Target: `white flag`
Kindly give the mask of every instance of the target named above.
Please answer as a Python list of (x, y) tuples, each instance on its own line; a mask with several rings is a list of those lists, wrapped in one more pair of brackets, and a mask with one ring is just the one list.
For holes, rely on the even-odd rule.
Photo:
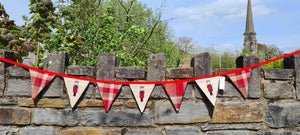
[(203, 92), (207, 97), (214, 107), (216, 103), (216, 98), (218, 93), (219, 81), (220, 77), (214, 77), (212, 78), (208, 78), (197, 80), (196, 81), (197, 84)]
[(135, 98), (139, 108), (141, 112), (144, 112), (145, 107), (154, 88), (155, 84), (130, 84), (129, 87), (130, 85), (133, 94)]
[(71, 106), (73, 108), (81, 96), (84, 92), (89, 83), (89, 81), (80, 80), (69, 78), (64, 77), (65, 83), (67, 90), (67, 94), (68, 94)]

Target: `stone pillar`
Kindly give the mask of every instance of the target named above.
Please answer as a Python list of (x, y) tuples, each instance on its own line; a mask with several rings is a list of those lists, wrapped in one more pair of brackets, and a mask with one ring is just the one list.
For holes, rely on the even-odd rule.
[[(259, 98), (261, 94), (260, 95), (261, 83), (261, 67), (256, 67), (251, 70), (251, 75), (248, 88), (248, 98), (252, 98), (255, 99)], [(236, 67), (239, 68), (243, 68), (247, 67), (260, 63), (260, 61), (258, 57), (256, 56), (247, 56), (243, 55), (245, 56), (241, 56), (236, 59)]]
[[(65, 68), (68, 62), (67, 60), (67, 56), (66, 52), (62, 51), (60, 52), (56, 52), (47, 54), (47, 58), (44, 61), (44, 68), (42, 69), (49, 71), (64, 74), (65, 72)], [(51, 84), (49, 84), (49, 88), (46, 90), (45, 91), (44, 97), (62, 97), (63, 94), (64, 84), (63, 78), (59, 77), (55, 77), (55, 78)]]
[(212, 75), (212, 71), (211, 58), (209, 53), (207, 52), (203, 53), (202, 53), (194, 57), (192, 61), (192, 65), (194, 68), (194, 77), (199, 77), (203, 76)]
[[(4, 62), (0, 61), (0, 96), (2, 96), (5, 88), (6, 87), (5, 82), (6, 84), (6, 73), (5, 71), (6, 67), (12, 66), (11, 64)], [(11, 60), (15, 61), (13, 60), (15, 60), (14, 57), (14, 52), (5, 50), (1, 50), (0, 48), (0, 57)]]
[(300, 100), (300, 54), (296, 54), (295, 56), (294, 54), (294, 64), (295, 68), (294, 66), (296, 77), (295, 75), (296, 80), (295, 85), (296, 83), (295, 87), (296, 85), (296, 96), (297, 100)]
[[(148, 57), (147, 73), (147, 81), (165, 81), (165, 54), (153, 54)], [(165, 91), (164, 93), (163, 86), (161, 85), (156, 85), (151, 96), (154, 98), (165, 98), (166, 96)]]
[[(116, 54), (114, 53), (101, 53), (103, 54), (99, 54), (98, 57), (96, 73), (96, 79), (98, 80), (102, 80), (113, 81), (114, 79), (114, 77), (115, 67), (117, 63)], [(101, 98), (101, 97), (100, 93), (98, 89), (96, 89), (96, 98)]]
[[(202, 53), (196, 56), (192, 59), (192, 66), (194, 69), (194, 77), (198, 77), (212, 75), (212, 71), (211, 58), (210, 54), (207, 52), (203, 53)], [(203, 95), (202, 94), (204, 93), (200, 94), (200, 90), (201, 91), (195, 84), (195, 96), (198, 98), (202, 99)], [(190, 85), (192, 84), (187, 84)], [(191, 86), (186, 86), (189, 87)]]

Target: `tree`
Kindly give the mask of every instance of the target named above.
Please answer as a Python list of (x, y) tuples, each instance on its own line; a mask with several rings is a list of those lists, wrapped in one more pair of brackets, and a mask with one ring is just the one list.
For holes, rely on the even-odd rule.
[(14, 52), (17, 61), (20, 62), (22, 61), (22, 57), (27, 55), (29, 51), (32, 51), (32, 47), (26, 43), (23, 37), (22, 39), (22, 35), (20, 29), (15, 25), (14, 20), (10, 20), (9, 17), (9, 16), (6, 12), (4, 7), (0, 2), (0, 48), (3, 49), (10, 50)]
[[(28, 25), (24, 25), (25, 30), (26, 30), (25, 34), (27, 39), (32, 40), (32, 43), (30, 40), (30, 42), (35, 48), (36, 56), (37, 56), (36, 60), (37, 60), (35, 65), (38, 66), (42, 66), (38, 64), (40, 59), (39, 58), (40, 55), (43, 55), (43, 52), (40, 52), (41, 48), (40, 47), (40, 43), (45, 43), (49, 41), (50, 39), (50, 35), (52, 31), (55, 27), (54, 28), (55, 20), (55, 12), (54, 14), (55, 8), (51, 0), (30, 0), (30, 14), (34, 14), (28, 19), (30, 20), (26, 20), (28, 23)], [(25, 19), (28, 17), (24, 17)]]
[[(66, 5), (61, 1), (59, 8), (59, 17), (60, 17), (53, 39), (48, 42), (45, 48), (50, 51), (58, 51), (63, 50), (68, 52), (71, 64), (94, 66), (97, 64), (97, 55), (100, 53), (116, 52), (119, 66), (145, 66), (149, 55), (155, 53), (166, 53), (167, 59), (170, 58), (178, 53), (176, 48), (167, 33), (168, 27), (168, 21), (161, 21), (161, 11), (154, 12), (145, 5), (135, 0), (130, 0), (126, 1), (120, 0), (108, 0), (104, 1), (100, 0), (71, 0), (70, 5)], [(168, 65), (175, 65), (173, 61), (168, 61)]]

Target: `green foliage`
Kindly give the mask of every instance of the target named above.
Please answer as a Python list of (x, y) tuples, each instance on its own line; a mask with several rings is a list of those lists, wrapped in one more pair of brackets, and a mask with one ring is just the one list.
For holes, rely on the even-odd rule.
[(263, 66), (263, 68), (268, 69), (283, 69), (284, 67), (283, 60), (281, 59), (276, 61), (275, 61), (267, 64)]
[(179, 52), (168, 35), (168, 23), (160, 20), (161, 12), (155, 13), (145, 5), (135, 0), (128, 1), (116, 0), (108, 0), (104, 1), (96, 0), (71, 0), (71, 4), (67, 5), (61, 1), (59, 8), (59, 17), (55, 33), (51, 34), (55, 37), (47, 42), (45, 47), (49, 52), (60, 51), (66, 51), (69, 56), (70, 64), (94, 66), (97, 64), (97, 57), (99, 53), (105, 53), (116, 52), (119, 66), (145, 66), (149, 55), (156, 53), (165, 53), (168, 67), (176, 65), (177, 55)]
[(34, 14), (28, 19), (27, 17), (22, 17), (27, 21), (26, 23), (23, 27), (25, 30), (25, 34), (26, 38), (32, 40), (27, 43), (34, 47), (36, 55), (37, 55), (37, 62), (34, 66), (43, 66), (39, 64), (38, 63), (42, 60), (38, 58), (43, 58), (44, 51), (40, 46), (41, 43), (47, 43), (50, 39), (50, 35), (52, 31), (55, 27), (55, 12), (54, 14), (55, 8), (51, 0), (30, 0), (29, 8), (30, 10), (30, 14)]
[(215, 68), (220, 68), (220, 57), (221, 59), (221, 68), (236, 68), (236, 64), (235, 61), (237, 57), (238, 56), (234, 53), (227, 51), (222, 54), (218, 53), (215, 53), (211, 54), (211, 59), (212, 67)]
[(14, 20), (10, 20), (9, 17), (9, 16), (6, 12), (3, 5), (0, 2), (0, 49), (4, 49), (13, 51), (15, 53), (16, 59), (18, 62), (22, 62), (22, 57), (27, 55), (29, 51), (33, 50), (32, 49), (31, 47), (27, 45), (21, 33), (19, 28), (14, 24)]

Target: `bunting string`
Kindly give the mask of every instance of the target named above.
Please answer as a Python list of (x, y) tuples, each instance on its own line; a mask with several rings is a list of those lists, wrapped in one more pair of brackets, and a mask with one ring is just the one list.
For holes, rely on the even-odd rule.
[(244, 68), (239, 69), (232, 71), (227, 72), (213, 75), (199, 77), (188, 79), (179, 80), (171, 81), (145, 82), (129, 82), (113, 81), (99, 80), (86, 78), (73, 76), (63, 74), (44, 70), (32, 67), (13, 61), (0, 57), (0, 61), (6, 62), (11, 64), (15, 65), (32, 70), (43, 73), (45, 73), (61, 77), (65, 77), (79, 80), (83, 80), (93, 82), (101, 83), (120, 84), (161, 84), (176, 83), (189, 82), (201, 79), (210, 78), (220, 76), (225, 76), (229, 74), (235, 73), (250, 69), (258, 67), (275, 61), (298, 54), (300, 53), (300, 51), (297, 51), (292, 53), (279, 57), (273, 59), (260, 63)]

